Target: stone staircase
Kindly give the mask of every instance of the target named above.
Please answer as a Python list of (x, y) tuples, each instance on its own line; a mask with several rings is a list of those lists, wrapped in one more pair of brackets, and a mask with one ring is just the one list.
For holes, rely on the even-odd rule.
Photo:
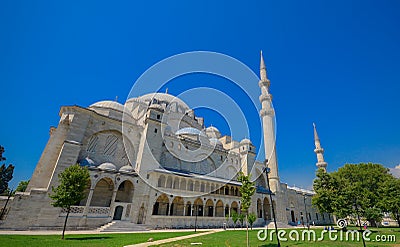
[(132, 232), (143, 231), (147, 231), (152, 229), (150, 226), (146, 225), (133, 223), (129, 221), (113, 221), (104, 225), (97, 229), (101, 232)]

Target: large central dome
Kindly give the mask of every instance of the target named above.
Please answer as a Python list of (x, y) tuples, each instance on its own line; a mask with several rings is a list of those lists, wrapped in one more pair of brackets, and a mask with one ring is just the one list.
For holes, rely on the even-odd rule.
[(138, 97), (139, 100), (149, 103), (151, 102), (153, 104), (160, 104), (164, 103), (167, 105), (171, 104), (172, 103), (176, 103), (180, 106), (186, 110), (188, 110), (190, 109), (187, 104), (177, 97), (174, 96), (170, 94), (164, 93), (152, 93), (148, 94)]

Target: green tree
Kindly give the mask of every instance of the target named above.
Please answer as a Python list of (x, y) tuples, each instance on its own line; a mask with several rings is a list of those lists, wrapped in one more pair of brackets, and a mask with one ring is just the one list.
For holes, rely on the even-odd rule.
[(16, 192), (25, 192), (30, 180), (26, 180), (28, 181), (20, 181), (16, 189)]
[(56, 188), (52, 187), (53, 194), (49, 196), (53, 200), (52, 205), (55, 207), (61, 207), (67, 211), (62, 234), (62, 239), (64, 239), (64, 236), (67, 222), (71, 207), (72, 206), (78, 204), (85, 196), (84, 191), (90, 181), (90, 177), (89, 172), (86, 167), (82, 167), (76, 164), (67, 168), (61, 173), (59, 175), (59, 184)]
[(242, 183), (242, 186), (240, 187), (241, 199), (241, 208), (242, 212), (245, 216), (246, 222), (246, 232), (247, 246), (249, 246), (248, 219), (248, 210), (251, 205), (251, 197), (254, 195), (255, 191), (255, 185), (254, 183), (250, 181), (250, 176), (246, 175), (242, 172), (240, 172), (238, 177), (238, 181)]
[[(6, 164), (2, 164), (0, 167), (0, 194), (2, 194), (5, 192), (9, 191), (8, 188), (8, 184), (9, 182), (13, 177), (14, 166), (11, 164), (10, 163), (7, 167)], [(5, 161), (6, 159), (3, 155), (3, 154), (5, 151), (4, 147), (2, 146), (0, 146), (0, 161)]]
[(400, 179), (393, 177), (389, 178), (391, 179), (386, 180), (380, 188), (380, 192), (383, 196), (383, 200), (380, 202), (379, 206), (385, 210), (387, 212), (391, 213), (393, 218), (397, 221), (399, 228), (400, 226)]
[(256, 214), (252, 213), (251, 212), (248, 216), (248, 221), (250, 225), (252, 231), (252, 229), (253, 225), (256, 220)]
[(236, 225), (239, 220), (239, 214), (234, 210), (232, 210), (231, 213), (231, 217), (234, 224), (234, 229)]
[(367, 219), (373, 227), (381, 219), (382, 213), (381, 201), (383, 200), (383, 194), (379, 193), (379, 189), (386, 181), (392, 177), (388, 169), (379, 164), (365, 163), (360, 164), (347, 164), (336, 171), (331, 173), (326, 173), (321, 170), (317, 170), (317, 177), (314, 181), (313, 187), (316, 194), (312, 200), (313, 205), (317, 207), (319, 211), (323, 212), (332, 213), (340, 218), (352, 215), (354, 216), (359, 215)]

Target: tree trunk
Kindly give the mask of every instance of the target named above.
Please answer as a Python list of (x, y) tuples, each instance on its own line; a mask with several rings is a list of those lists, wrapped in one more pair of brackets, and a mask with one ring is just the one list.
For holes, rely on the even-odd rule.
[(246, 213), (246, 241), (247, 247), (249, 247), (249, 239), (248, 224), (248, 216)]
[(70, 212), (70, 208), (68, 208), (67, 211), (66, 217), (64, 223), (62, 235), (62, 238), (60, 239), (64, 240), (65, 231), (67, 223), (68, 217)]

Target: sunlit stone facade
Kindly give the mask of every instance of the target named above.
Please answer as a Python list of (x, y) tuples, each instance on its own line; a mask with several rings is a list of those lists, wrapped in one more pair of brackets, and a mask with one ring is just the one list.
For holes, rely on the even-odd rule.
[[(156, 93), (129, 99), (124, 105), (114, 101), (100, 101), (88, 107), (70, 106), (63, 106), (60, 111), (60, 120), (58, 126), (50, 129), (50, 137), (33, 174), (26, 192), (17, 194), (10, 203), (4, 218), (0, 224), (1, 229), (50, 229), (62, 227), (65, 217), (65, 210), (51, 206), (49, 195), (52, 187), (58, 185), (58, 175), (67, 167), (77, 163), (88, 168), (90, 173), (90, 184), (86, 190), (86, 198), (72, 208), (67, 227), (74, 229), (84, 229), (97, 228), (114, 220), (127, 221), (155, 228), (176, 228), (205, 227), (210, 228), (233, 224), (229, 216), (233, 211), (240, 212), (241, 198), (239, 189), (241, 185), (236, 179), (239, 171), (249, 174), (255, 182), (257, 189), (253, 197), (250, 211), (257, 215), (256, 226), (269, 224), (272, 219), (271, 205), (274, 204), (277, 221), (286, 224), (295, 224), (299, 221), (307, 221), (322, 224), (332, 221), (331, 216), (319, 214), (311, 205), (312, 192), (290, 187), (280, 182), (275, 152), (271, 161), (271, 191), (268, 187), (264, 163), (255, 160), (256, 148), (249, 139), (237, 141), (228, 136), (222, 136), (216, 127), (205, 128), (203, 118), (195, 115), (193, 110), (181, 100), (167, 93)], [(263, 126), (265, 143), (275, 145), (274, 135), (273, 130), (270, 119), (273, 112), (268, 91), (269, 81), (261, 70), (261, 95)], [(272, 203), (268, 196), (272, 190)], [(276, 149), (267, 146), (267, 151)]]

